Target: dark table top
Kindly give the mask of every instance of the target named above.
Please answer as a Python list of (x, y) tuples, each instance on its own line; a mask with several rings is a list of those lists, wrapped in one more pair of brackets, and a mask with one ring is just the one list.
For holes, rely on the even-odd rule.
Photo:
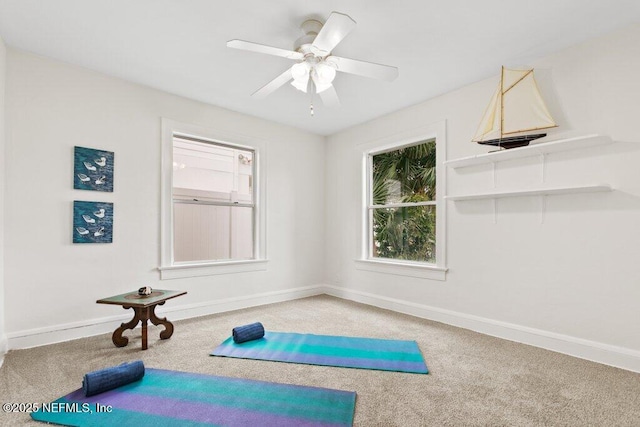
[(172, 298), (187, 294), (187, 291), (169, 290), (153, 289), (151, 295), (138, 295), (137, 291), (130, 292), (97, 300), (96, 303), (107, 304), (111, 304), (135, 307), (147, 307), (155, 305)]

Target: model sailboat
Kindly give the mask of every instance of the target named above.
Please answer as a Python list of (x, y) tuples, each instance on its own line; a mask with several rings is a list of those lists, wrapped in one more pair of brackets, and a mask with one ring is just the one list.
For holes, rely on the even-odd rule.
[(524, 70), (510, 69), (502, 67), (500, 82), (483, 117), (479, 127), (472, 141), (482, 144), (496, 146), (503, 148), (511, 148), (529, 145), (529, 141), (546, 136), (545, 132), (533, 134), (529, 132), (558, 126), (550, 114), (542, 98), (533, 74), (533, 69)]

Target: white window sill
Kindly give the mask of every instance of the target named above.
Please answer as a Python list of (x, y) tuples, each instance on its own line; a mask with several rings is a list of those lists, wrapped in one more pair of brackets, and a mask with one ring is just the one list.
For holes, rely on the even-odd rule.
[(259, 271), (266, 271), (268, 260), (264, 259), (252, 260), (230, 261), (203, 263), (179, 264), (171, 266), (163, 266), (158, 268), (162, 280), (206, 276), (212, 275), (237, 273)]
[(356, 269), (388, 274), (413, 277), (425, 279), (444, 281), (446, 280), (446, 273), (448, 269), (446, 268), (420, 263), (404, 261), (394, 261), (367, 259), (355, 259)]

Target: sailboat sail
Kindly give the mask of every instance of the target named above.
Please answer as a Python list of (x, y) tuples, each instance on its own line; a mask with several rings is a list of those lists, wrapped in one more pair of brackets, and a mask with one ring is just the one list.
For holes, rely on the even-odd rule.
[(500, 137), (501, 119), (501, 85), (499, 85), (494, 93), (482, 119), (475, 136), (472, 141), (481, 141)]
[(500, 82), (497, 89), (493, 95), (473, 140), (474, 142), (487, 143), (493, 140), (499, 141), (494, 145), (500, 145), (499, 140), (506, 136), (534, 130), (545, 129), (557, 126), (542, 98), (533, 74), (533, 70), (516, 70), (503, 67)]

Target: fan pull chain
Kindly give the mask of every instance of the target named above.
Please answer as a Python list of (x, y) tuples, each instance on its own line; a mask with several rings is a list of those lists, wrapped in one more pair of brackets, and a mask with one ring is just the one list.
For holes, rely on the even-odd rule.
[(310, 91), (309, 90), (310, 96), (310, 116), (313, 117), (314, 115), (313, 99), (313, 95), (315, 91), (315, 85), (312, 85), (312, 87)]

